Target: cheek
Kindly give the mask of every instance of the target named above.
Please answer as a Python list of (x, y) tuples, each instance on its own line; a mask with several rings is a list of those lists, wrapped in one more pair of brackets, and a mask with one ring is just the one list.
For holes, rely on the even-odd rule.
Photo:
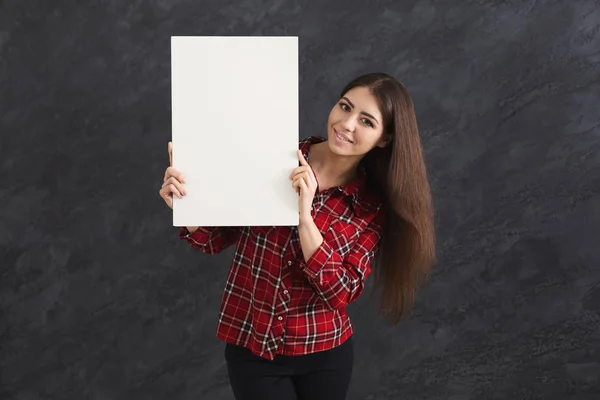
[(358, 146), (361, 150), (365, 149), (367, 151), (376, 145), (379, 139), (380, 135), (371, 128), (362, 127), (356, 131), (359, 132), (358, 139)]
[(335, 110), (333, 110), (329, 113), (328, 120), (329, 125), (330, 125), (336, 120), (336, 116)]

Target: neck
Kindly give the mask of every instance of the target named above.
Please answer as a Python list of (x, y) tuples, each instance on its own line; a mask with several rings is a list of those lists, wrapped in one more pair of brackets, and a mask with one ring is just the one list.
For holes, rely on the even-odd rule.
[(360, 161), (361, 157), (343, 156), (338, 155), (330, 151), (327, 141), (326, 141), (313, 145), (313, 149), (316, 149), (316, 157), (311, 157), (311, 164), (314, 170), (318, 170), (321, 175), (341, 184), (345, 184), (351, 182), (357, 178), (358, 172), (358, 165)]

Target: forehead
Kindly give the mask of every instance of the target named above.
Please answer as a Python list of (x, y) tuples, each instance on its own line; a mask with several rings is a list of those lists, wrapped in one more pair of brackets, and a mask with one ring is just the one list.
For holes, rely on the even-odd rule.
[(368, 88), (364, 87), (355, 87), (346, 93), (344, 97), (348, 98), (354, 105), (358, 111), (363, 111), (373, 115), (373, 116), (378, 117), (380, 116), (380, 113), (376, 97), (372, 94)]

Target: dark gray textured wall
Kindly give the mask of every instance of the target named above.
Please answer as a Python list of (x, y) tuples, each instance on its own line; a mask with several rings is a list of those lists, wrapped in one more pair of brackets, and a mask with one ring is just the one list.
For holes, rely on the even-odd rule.
[(373, 313), (374, 306), (366, 296), (350, 308), (356, 330), (356, 366), (349, 399), (597, 399), (600, 394), (600, 79), (600, 4), (596, 1), (271, 1), (54, 1), (0, 0), (0, 167), (3, 175), (0, 191), (1, 399), (231, 399), (223, 358), (223, 344), (214, 338), (218, 307), (232, 251), (211, 258), (180, 243), (168, 209), (157, 194), (168, 161), (166, 146), (170, 136), (170, 35), (298, 35), (300, 39), (301, 137), (323, 133), (326, 116), (344, 82), (360, 73), (379, 70), (395, 75), (409, 87), (416, 104), (436, 203), (440, 260), (429, 283), (420, 293), (412, 316), (391, 329)]

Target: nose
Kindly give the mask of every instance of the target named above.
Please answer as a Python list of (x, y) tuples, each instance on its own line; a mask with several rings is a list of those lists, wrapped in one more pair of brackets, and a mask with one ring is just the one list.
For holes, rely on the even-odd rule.
[(353, 117), (349, 116), (349, 117), (343, 120), (341, 126), (342, 124), (343, 129), (347, 130), (348, 131), (352, 131), (354, 130), (355, 122)]

